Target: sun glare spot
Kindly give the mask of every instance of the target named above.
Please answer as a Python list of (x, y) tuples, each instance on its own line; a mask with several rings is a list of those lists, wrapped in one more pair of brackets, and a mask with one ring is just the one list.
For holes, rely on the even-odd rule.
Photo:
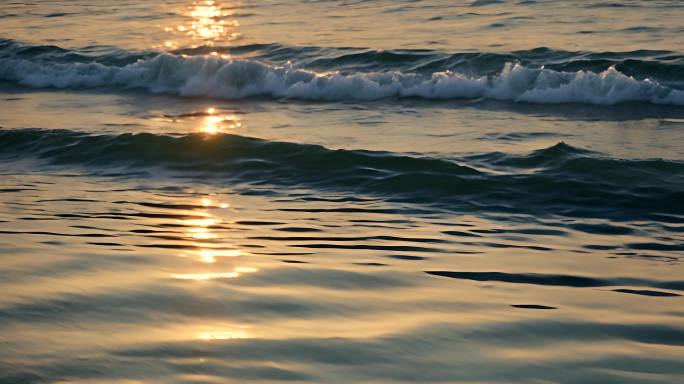
[(218, 224), (218, 220), (213, 218), (206, 218), (202, 219), (191, 219), (183, 221), (183, 223), (190, 226), (203, 227), (209, 227)]
[(173, 48), (176, 48), (181, 45), (185, 46), (189, 42), (184, 40), (190, 39), (194, 46), (212, 46), (222, 42), (238, 39), (241, 35), (236, 30), (239, 25), (238, 21), (233, 18), (234, 14), (234, 10), (227, 10), (222, 5), (215, 1), (197, 1), (190, 6), (183, 12), (188, 19), (188, 21), (172, 27), (170, 26), (164, 27), (165, 32), (173, 34), (174, 38)]
[[(230, 258), (242, 256), (245, 254), (239, 250), (222, 250), (204, 249), (198, 252), (200, 261), (208, 264), (212, 264), (216, 262), (218, 257), (226, 257)], [(249, 272), (241, 271), (236, 268), (235, 272), (242, 273), (249, 273)], [(254, 272), (256, 271), (249, 271)]]
[[(230, 257), (236, 257), (244, 255), (245, 254), (241, 251), (239, 250), (225, 250), (227, 251), (222, 251), (220, 255), (217, 256)], [(255, 272), (256, 270), (255, 268), (254, 270), (248, 271), (251, 272)], [(245, 273), (245, 271), (239, 271), (237, 272)]]
[(223, 122), (223, 118), (220, 116), (207, 116), (204, 120), (204, 124), (203, 131), (210, 134), (215, 134), (220, 132), (220, 128), (219, 124)]
[(240, 119), (236, 114), (217, 114), (217, 110), (214, 108), (209, 108), (207, 111), (207, 116), (204, 117), (198, 131), (209, 134), (215, 134), (238, 128), (242, 126)]
[(200, 281), (204, 280), (221, 279), (227, 279), (239, 277), (239, 273), (235, 272), (220, 272), (218, 273), (206, 273), (184, 274), (175, 274), (171, 275), (173, 278), (183, 280), (193, 280)]
[(200, 260), (201, 261), (207, 263), (215, 263), (216, 261), (216, 257), (214, 251), (210, 250), (202, 250), (199, 252)]
[(218, 236), (207, 229), (205, 228), (198, 228), (191, 231), (192, 237), (199, 240), (205, 240), (216, 239)]
[(203, 4), (195, 4), (190, 13), (192, 20), (188, 34), (198, 39), (203, 39), (207, 45), (212, 45), (217, 40), (221, 38), (234, 39), (240, 35), (230, 29), (230, 27), (238, 27), (237, 21), (224, 19), (231, 14), (226, 12), (213, 2), (206, 2)]
[(258, 270), (257, 268), (249, 267), (236, 267), (233, 271), (221, 272), (194, 273), (180, 274), (172, 274), (171, 277), (175, 279), (184, 280), (205, 281), (209, 280), (222, 279), (231, 279), (236, 278), (244, 274), (247, 274), (257, 272)]
[(253, 338), (246, 330), (246, 326), (241, 326), (237, 329), (225, 331), (212, 331), (200, 332), (197, 337), (198, 339), (205, 340), (221, 340), (242, 339)]

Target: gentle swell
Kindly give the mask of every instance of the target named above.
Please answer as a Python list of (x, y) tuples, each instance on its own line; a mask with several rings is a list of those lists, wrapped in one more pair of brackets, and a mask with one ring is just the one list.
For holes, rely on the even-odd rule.
[[(74, 164), (97, 170), (106, 170), (122, 166), (141, 174), (162, 168), (182, 177), (241, 182), (250, 184), (290, 185), (377, 195), (391, 200), (434, 205), (457, 210), (488, 210), (508, 212), (533, 211), (571, 216), (631, 218), (657, 214), (667, 215), (675, 219), (684, 213), (684, 163), (661, 160), (615, 160), (561, 143), (523, 156), (495, 153), (479, 155), (476, 159), (465, 158), (459, 163), (443, 159), (411, 156), (386, 152), (331, 150), (322, 146), (268, 141), (228, 134), (211, 136), (194, 134), (178, 137), (150, 134), (97, 135), (61, 130), (22, 129), (18, 130), (0, 130), (0, 152), (6, 161), (39, 158), (51, 165)], [(485, 171), (493, 167), (497, 172)]]
[[(517, 62), (506, 62), (498, 73), (489, 75), (468, 74), (445, 68), (428, 71), (419, 68), (392, 70), (394, 60), (405, 62), (415, 60), (415, 54), (376, 54), (375, 60), (388, 61), (390, 66), (369, 71), (352, 70), (343, 72), (334, 67), (324, 72), (318, 72), (287, 64), (283, 65), (271, 64), (255, 59), (236, 59), (219, 55), (194, 55), (164, 53), (154, 56), (149, 54), (132, 56), (138, 60), (127, 64), (114, 53), (107, 57), (94, 59), (55, 47), (17, 47), (16, 43), (4, 41), (0, 45), (0, 79), (30, 87), (79, 89), (86, 88), (141, 89), (151, 92), (185, 96), (202, 96), (235, 99), (258, 97), (334, 101), (352, 100), (357, 101), (398, 98), (449, 99), (479, 98), (532, 103), (578, 103), (609, 105), (625, 102), (642, 102), (667, 105), (684, 105), (684, 91), (648, 78), (641, 79), (626, 75), (613, 66), (599, 72), (584, 69), (569, 71), (524, 66)], [(303, 64), (315, 69), (319, 60), (310, 57), (302, 59)], [(370, 53), (365, 52), (357, 59), (363, 62)], [(337, 62), (354, 59), (352, 54), (352, 58), (336, 57)]]

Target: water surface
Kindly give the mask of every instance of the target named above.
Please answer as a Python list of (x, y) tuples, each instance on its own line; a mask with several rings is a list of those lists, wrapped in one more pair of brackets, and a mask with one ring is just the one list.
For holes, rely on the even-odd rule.
[(684, 380), (684, 268), (684, 52), (681, 22), (684, 12), (679, 1), (288, 1), (62, 1), (0, 3), (0, 383), (245, 383), (297, 382), (324, 383), (676, 383)]

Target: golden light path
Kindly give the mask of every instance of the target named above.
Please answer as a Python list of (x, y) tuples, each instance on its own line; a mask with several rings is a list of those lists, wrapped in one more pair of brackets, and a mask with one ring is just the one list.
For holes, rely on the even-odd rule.
[[(212, 248), (216, 240), (220, 240), (220, 236), (212, 230), (212, 227), (222, 224), (223, 221), (210, 213), (209, 209), (226, 209), (230, 207), (230, 204), (217, 201), (210, 197), (204, 197), (199, 200), (199, 205), (205, 209), (205, 218), (180, 220), (185, 226), (189, 227), (186, 234), (191, 238), (197, 240), (193, 245), (197, 247), (198, 251), (184, 252), (178, 255), (185, 258), (191, 257), (205, 264), (212, 264), (216, 263), (218, 258), (235, 258), (248, 255), (239, 249), (223, 248)], [(236, 278), (243, 274), (258, 272), (257, 268), (242, 266), (235, 266), (230, 271), (210, 272), (186, 273), (171, 274), (172, 279), (203, 281), (217, 279), (229, 279)], [(211, 239), (212, 243), (206, 241)]]
[(200, 332), (197, 336), (198, 339), (205, 340), (220, 340), (243, 339), (253, 338), (248, 332), (246, 326), (239, 326), (235, 329), (223, 331), (212, 331)]
[(218, 257), (237, 257), (245, 255), (242, 251), (238, 250), (221, 250), (203, 249), (198, 252), (199, 260), (202, 262), (210, 264), (216, 262)]
[(208, 45), (213, 45), (213, 41), (222, 37), (227, 36), (231, 39), (235, 38), (239, 35), (235, 32), (230, 32), (228, 28), (240, 26), (236, 20), (225, 20), (224, 18), (231, 15), (232, 13), (223, 11), (214, 1), (206, 1), (203, 3), (196, 3), (189, 14), (193, 19), (188, 34), (197, 38), (207, 40)]
[[(204, 264), (215, 264), (220, 257), (235, 258), (247, 255), (238, 249), (218, 249), (208, 248), (203, 240), (221, 238), (218, 234), (212, 231), (212, 227), (225, 224), (217, 215), (212, 214), (212, 210), (217, 209), (224, 210), (230, 208), (230, 204), (216, 200), (211, 196), (201, 198), (198, 202), (205, 217), (200, 219), (183, 220), (184, 224), (190, 226), (188, 233), (191, 237), (198, 240), (195, 245), (201, 248), (196, 253), (197, 260)], [(204, 326), (201, 331), (191, 331), (191, 338), (207, 342), (216, 341), (247, 339), (255, 338), (248, 331), (246, 325), (223, 324), (217, 325)], [(243, 266), (232, 266), (232, 270), (213, 272), (177, 273), (170, 276), (178, 280), (188, 280), (198, 282), (225, 279), (234, 279), (245, 274), (257, 272), (258, 268)], [(216, 113), (212, 107), (210, 114)], [(181, 257), (189, 257), (185, 252)]]
[(184, 14), (191, 19), (190, 21), (173, 27), (166, 27), (165, 30), (173, 35), (178, 39), (170, 39), (163, 44), (168, 48), (176, 49), (184, 45), (180, 40), (185, 40), (189, 37), (194, 42), (194, 46), (213, 46), (220, 43), (234, 40), (240, 37), (240, 33), (236, 32), (239, 25), (238, 21), (232, 18), (235, 14), (234, 10), (234, 5), (230, 7), (225, 7), (218, 2), (209, 0), (194, 2)]
[(171, 275), (173, 278), (183, 280), (204, 280), (219, 279), (234, 278), (239, 276), (239, 273), (235, 272), (218, 272), (216, 273), (201, 273), (179, 274), (175, 274)]
[[(218, 239), (222, 237), (214, 231), (215, 227), (221, 225), (226, 225), (226, 222), (212, 212), (217, 209), (224, 210), (230, 208), (230, 204), (219, 201), (210, 195), (198, 199), (199, 211), (205, 216), (202, 218), (181, 220), (182, 223), (189, 227), (187, 234), (192, 238), (197, 240), (195, 244), (200, 250), (179, 254), (183, 258), (190, 257), (200, 262), (207, 267), (216, 263), (219, 258), (239, 258), (248, 254), (236, 249), (215, 249), (207, 246), (207, 242), (202, 240)], [(224, 324), (199, 326), (189, 334), (192, 339), (204, 341), (222, 341), (255, 338), (248, 331), (246, 325)], [(257, 272), (258, 268), (239, 265), (234, 265), (228, 270), (224, 269), (217, 271), (182, 273), (171, 274), (172, 279), (200, 282), (207, 282), (212, 280), (229, 279), (234, 279), (246, 274)], [(208, 113), (212, 114), (216, 112), (213, 108)]]
[(227, 272), (219, 272), (199, 273), (179, 274), (175, 274), (171, 275), (173, 278), (183, 280), (195, 280), (200, 281), (204, 280), (221, 279), (227, 279), (236, 278), (244, 274), (256, 272), (259, 270), (257, 268), (249, 267), (235, 267), (233, 271)]
[(241, 120), (239, 116), (235, 114), (223, 114), (218, 112), (216, 108), (212, 107), (207, 109), (206, 114), (201, 123), (199, 129), (200, 132), (211, 134), (223, 133), (229, 130), (233, 130), (242, 126)]

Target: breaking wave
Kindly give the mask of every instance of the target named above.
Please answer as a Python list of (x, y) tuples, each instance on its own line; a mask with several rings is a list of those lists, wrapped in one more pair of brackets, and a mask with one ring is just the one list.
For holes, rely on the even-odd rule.
[[(145, 90), (149, 92), (185, 96), (237, 99), (257, 97), (322, 101), (364, 101), (400, 98), (415, 98), (440, 100), (481, 98), (517, 102), (553, 104), (564, 103), (579, 103), (599, 105), (610, 105), (627, 102), (641, 102), (666, 105), (684, 106), (684, 91), (650, 78), (639, 78), (627, 75), (613, 66), (599, 72), (588, 70), (567, 71), (540, 67), (527, 66), (519, 62), (506, 62), (498, 72), (493, 74), (468, 74), (449, 69), (430, 72), (392, 69), (367, 71), (355, 70), (311, 70), (287, 63), (277, 64), (256, 58), (236, 59), (229, 55), (198, 54), (191, 56), (180, 53), (142, 54), (128, 58), (131, 62), (115, 57), (91, 59), (60, 48), (33, 47), (17, 50), (17, 43), (0, 44), (0, 80), (36, 88), (87, 89), (93, 88)], [(416, 58), (403, 58), (410, 61)]]

